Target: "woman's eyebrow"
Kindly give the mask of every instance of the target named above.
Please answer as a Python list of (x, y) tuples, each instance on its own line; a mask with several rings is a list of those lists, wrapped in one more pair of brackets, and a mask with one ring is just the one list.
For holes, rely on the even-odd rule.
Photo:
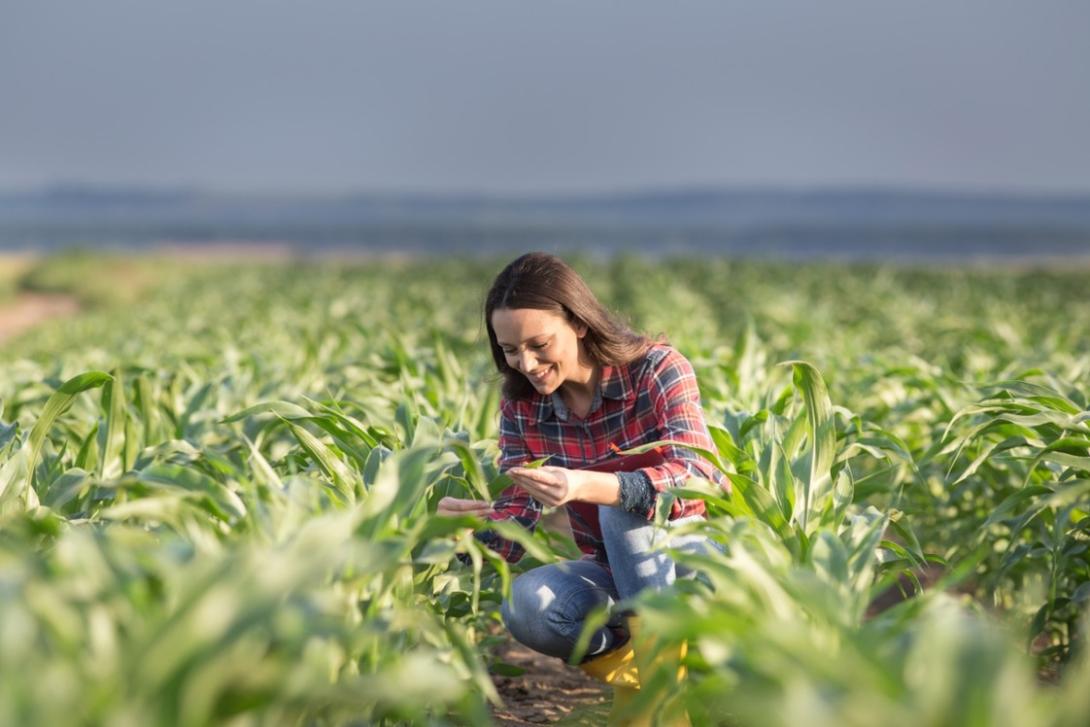
[[(545, 333), (528, 337), (522, 341), (524, 343), (529, 342), (535, 339), (546, 339), (551, 338), (553, 334)], [(513, 345), (504, 341), (497, 339), (497, 344), (501, 346), (509, 346)]]

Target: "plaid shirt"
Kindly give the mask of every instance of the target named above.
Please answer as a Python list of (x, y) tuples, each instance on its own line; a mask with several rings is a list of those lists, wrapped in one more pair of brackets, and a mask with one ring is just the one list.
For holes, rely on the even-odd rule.
[[(603, 366), (599, 386), (586, 419), (572, 417), (558, 392), (546, 397), (535, 393), (530, 400), (505, 400), (501, 402), (499, 467), (501, 471), (550, 455), (547, 465), (575, 469), (616, 469), (617, 452), (659, 440), (672, 440), (714, 450), (703, 416), (697, 382), (690, 362), (672, 347), (656, 343), (643, 358), (621, 367)], [(730, 487), (720, 472), (693, 451), (669, 445), (659, 449), (658, 463), (633, 470), (646, 476), (657, 493), (681, 485), (693, 475)], [(601, 531), (597, 521), (597, 504), (574, 502), (566, 505), (575, 541), (585, 557), (607, 563)], [(512, 486), (497, 499), (488, 520), (512, 520), (532, 531), (541, 516), (542, 506), (520, 487)], [(477, 538), (512, 563), (522, 558), (524, 548), (488, 530), (477, 532)], [(705, 513), (702, 500), (678, 500), (673, 501), (670, 520)], [(645, 514), (649, 520), (654, 518), (654, 506)]]

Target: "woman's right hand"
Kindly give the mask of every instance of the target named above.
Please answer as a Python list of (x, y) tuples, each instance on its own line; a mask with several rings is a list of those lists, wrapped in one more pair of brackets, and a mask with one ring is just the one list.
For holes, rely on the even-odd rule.
[(437, 514), (442, 516), (453, 517), (468, 515), (483, 517), (488, 513), (492, 511), (492, 507), (491, 503), (485, 501), (448, 497), (444, 497), (438, 502)]

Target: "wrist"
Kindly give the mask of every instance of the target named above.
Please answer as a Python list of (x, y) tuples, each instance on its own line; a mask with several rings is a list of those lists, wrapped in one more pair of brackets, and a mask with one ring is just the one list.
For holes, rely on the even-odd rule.
[(570, 482), (570, 501), (583, 501), (587, 494), (588, 486), (588, 472), (584, 470), (572, 470)]
[(585, 470), (577, 470), (574, 489), (575, 493), (572, 499), (590, 503), (613, 506), (620, 503), (620, 481), (616, 473)]

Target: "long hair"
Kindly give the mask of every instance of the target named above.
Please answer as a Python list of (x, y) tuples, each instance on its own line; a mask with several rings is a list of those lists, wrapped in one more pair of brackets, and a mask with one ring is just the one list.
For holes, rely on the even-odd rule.
[(493, 360), (503, 379), (502, 394), (509, 399), (529, 399), (535, 391), (525, 376), (508, 365), (492, 325), (492, 312), (501, 309), (534, 309), (551, 311), (561, 315), (573, 326), (586, 325), (587, 333), (582, 339), (585, 352), (596, 365), (625, 365), (642, 356), (655, 341), (632, 330), (601, 304), (579, 274), (557, 256), (539, 252), (532, 252), (520, 256), (505, 267), (496, 277), (486, 296), (484, 314)]

